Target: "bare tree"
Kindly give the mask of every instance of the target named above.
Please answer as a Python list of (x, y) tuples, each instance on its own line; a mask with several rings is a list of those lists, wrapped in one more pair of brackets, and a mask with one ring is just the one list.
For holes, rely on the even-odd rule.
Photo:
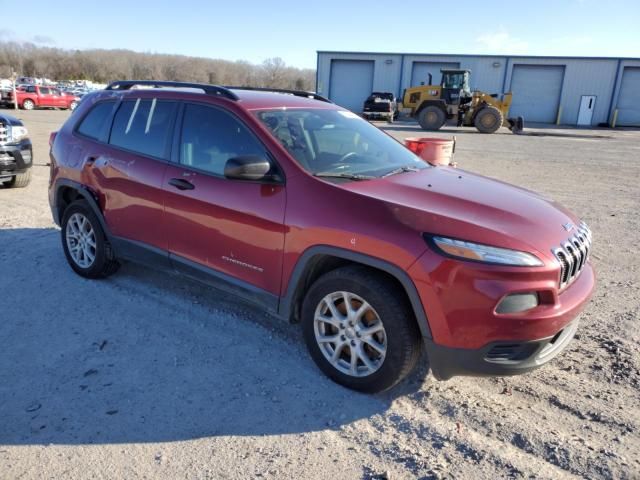
[(281, 86), (284, 82), (284, 75), (286, 66), (284, 61), (279, 57), (273, 57), (265, 60), (262, 65), (263, 75), (263, 86), (268, 87), (276, 87)]
[(31, 43), (0, 42), (0, 76), (7, 77), (15, 70), (19, 75), (45, 77), (54, 80), (87, 79), (102, 83), (120, 79), (137, 79), (168, 80), (215, 83), (224, 85), (255, 86), (308, 90), (314, 90), (315, 71), (311, 69), (303, 69), (287, 66), (281, 58), (277, 57), (267, 59), (260, 65), (255, 65), (245, 61), (230, 62), (225, 60), (162, 54), (142, 53), (126, 50), (66, 50), (57, 48), (39, 47)]

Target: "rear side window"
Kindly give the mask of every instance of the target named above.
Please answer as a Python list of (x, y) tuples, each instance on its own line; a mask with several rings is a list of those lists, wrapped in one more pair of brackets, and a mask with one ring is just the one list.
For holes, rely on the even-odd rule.
[(96, 104), (82, 120), (77, 130), (81, 134), (90, 138), (98, 140), (101, 139), (107, 125), (107, 123), (113, 108), (115, 102), (102, 102)]
[(245, 126), (231, 115), (216, 108), (193, 104), (189, 104), (185, 107), (180, 148), (180, 164), (206, 171), (223, 177), (226, 162), (231, 158), (243, 155), (266, 155), (265, 149)]
[(46, 95), (50, 94), (50, 88), (40, 87), (39, 91), (41, 95)]
[(166, 150), (173, 120), (177, 106), (176, 102), (153, 99), (124, 100), (115, 116), (109, 144), (146, 155), (161, 158), (166, 158)]

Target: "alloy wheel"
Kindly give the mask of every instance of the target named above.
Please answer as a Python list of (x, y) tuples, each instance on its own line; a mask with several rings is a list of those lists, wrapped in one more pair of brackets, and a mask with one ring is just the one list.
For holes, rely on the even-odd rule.
[(94, 263), (96, 255), (96, 236), (93, 227), (87, 217), (80, 213), (74, 213), (69, 219), (66, 226), (65, 234), (67, 246), (70, 256), (77, 265), (82, 268), (88, 268)]
[(322, 353), (332, 366), (342, 373), (356, 377), (365, 377), (377, 371), (383, 364), (387, 351), (387, 337), (382, 320), (372, 306), (362, 298), (354, 293), (343, 291), (327, 294), (319, 303), (316, 308), (314, 318), (314, 331), (316, 341)]

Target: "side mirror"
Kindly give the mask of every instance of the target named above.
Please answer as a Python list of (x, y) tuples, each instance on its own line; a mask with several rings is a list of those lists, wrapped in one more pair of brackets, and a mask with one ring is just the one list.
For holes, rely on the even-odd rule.
[(272, 168), (271, 163), (265, 157), (257, 155), (243, 155), (231, 158), (225, 163), (224, 174), (226, 178), (230, 179), (250, 181), (275, 181), (279, 180), (278, 176), (268, 174)]

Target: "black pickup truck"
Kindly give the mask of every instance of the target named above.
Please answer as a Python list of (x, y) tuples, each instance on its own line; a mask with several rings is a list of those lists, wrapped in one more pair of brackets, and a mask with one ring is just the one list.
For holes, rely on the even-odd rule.
[(396, 99), (393, 93), (387, 92), (372, 92), (370, 96), (365, 100), (362, 115), (366, 120), (379, 119), (385, 119), (391, 123), (398, 118), (399, 113)]
[(28, 136), (28, 132), (26, 128), (20, 120), (12, 116), (0, 112), (0, 185), (7, 187), (13, 187), (18, 188), (25, 187), (29, 184), (31, 176), (32, 156), (32, 143)]

